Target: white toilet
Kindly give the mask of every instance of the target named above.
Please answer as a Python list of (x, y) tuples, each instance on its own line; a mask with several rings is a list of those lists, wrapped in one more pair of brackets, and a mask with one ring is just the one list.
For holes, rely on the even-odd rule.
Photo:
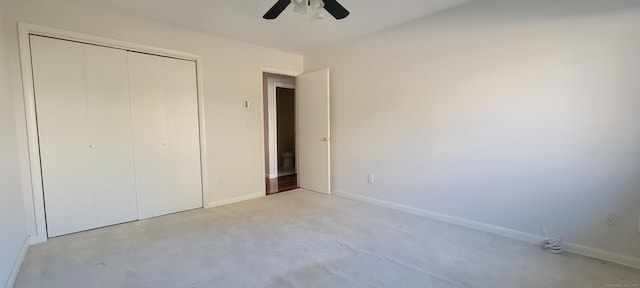
[(281, 154), (282, 164), (281, 170), (283, 171), (292, 172), (294, 171), (294, 160), (295, 154), (294, 152), (289, 150), (290, 151), (286, 151)]

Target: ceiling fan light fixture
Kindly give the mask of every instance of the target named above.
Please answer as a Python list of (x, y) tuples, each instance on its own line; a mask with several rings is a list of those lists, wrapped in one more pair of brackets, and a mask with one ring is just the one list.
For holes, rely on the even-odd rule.
[(305, 15), (307, 14), (307, 0), (291, 0), (291, 2), (294, 6), (294, 12)]
[(310, 5), (313, 11), (319, 11), (323, 9), (324, 9), (324, 1), (322, 0), (311, 0), (310, 3)]

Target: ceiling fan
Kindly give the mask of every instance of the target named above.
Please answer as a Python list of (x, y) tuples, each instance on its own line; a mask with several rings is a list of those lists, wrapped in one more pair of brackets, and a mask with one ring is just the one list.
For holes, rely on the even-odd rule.
[(325, 10), (335, 18), (339, 20), (339, 19), (343, 19), (349, 15), (349, 11), (345, 9), (342, 5), (335, 0), (278, 0), (268, 12), (262, 17), (269, 20), (276, 19), (290, 4), (294, 4), (294, 11), (305, 15), (308, 7), (315, 11), (323, 9)]

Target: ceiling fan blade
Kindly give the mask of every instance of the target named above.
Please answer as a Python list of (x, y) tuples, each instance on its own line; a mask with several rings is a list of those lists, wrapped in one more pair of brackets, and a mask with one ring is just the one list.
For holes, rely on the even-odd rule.
[(346, 17), (350, 14), (348, 10), (346, 9), (339, 3), (335, 0), (324, 0), (324, 9), (337, 19), (342, 19)]
[(264, 14), (263, 18), (271, 20), (272, 19), (276, 19), (288, 6), (291, 2), (290, 0), (278, 0), (278, 2), (273, 5), (270, 10), (269, 10)]

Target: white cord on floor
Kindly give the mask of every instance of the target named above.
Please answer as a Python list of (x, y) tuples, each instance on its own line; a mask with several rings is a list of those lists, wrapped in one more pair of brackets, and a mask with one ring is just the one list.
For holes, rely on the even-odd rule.
[(562, 238), (550, 238), (541, 242), (541, 245), (544, 250), (550, 253), (557, 254), (561, 253), (565, 251), (565, 249), (562, 242), (563, 242)]

